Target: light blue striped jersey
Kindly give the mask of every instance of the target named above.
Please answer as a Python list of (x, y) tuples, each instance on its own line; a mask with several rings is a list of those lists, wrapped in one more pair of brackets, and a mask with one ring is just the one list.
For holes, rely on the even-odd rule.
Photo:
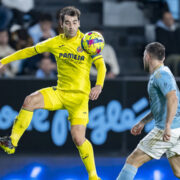
[(178, 106), (176, 114), (172, 123), (171, 126), (172, 129), (176, 128), (180, 128), (180, 105), (179, 90), (176, 83), (175, 79), (169, 68), (166, 66), (163, 65), (159, 67), (159, 68), (155, 70), (153, 74), (151, 74), (148, 84), (148, 92), (150, 101), (150, 105), (151, 111), (154, 117), (155, 121), (155, 125), (157, 128), (164, 129), (166, 121), (167, 111), (167, 104), (166, 97), (167, 93), (173, 90), (175, 90), (178, 98)]

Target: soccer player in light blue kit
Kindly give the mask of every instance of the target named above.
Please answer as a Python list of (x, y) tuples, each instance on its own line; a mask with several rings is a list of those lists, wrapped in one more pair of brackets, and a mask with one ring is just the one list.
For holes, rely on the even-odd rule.
[(138, 123), (131, 129), (131, 133), (134, 135), (140, 134), (146, 123), (154, 119), (155, 121), (155, 126), (153, 130), (142, 139), (134, 151), (128, 157), (125, 164), (116, 180), (133, 180), (137, 172), (137, 169), (145, 163), (153, 159), (159, 159), (165, 152), (173, 171), (174, 175), (180, 179), (180, 99), (179, 90), (176, 84), (175, 79), (168, 67), (163, 64), (165, 57), (165, 48), (161, 43), (155, 42), (147, 45), (144, 52), (144, 56), (143, 60), (144, 64), (144, 69), (150, 73), (150, 78), (148, 84), (148, 91), (150, 102), (150, 106), (151, 112), (148, 114)]

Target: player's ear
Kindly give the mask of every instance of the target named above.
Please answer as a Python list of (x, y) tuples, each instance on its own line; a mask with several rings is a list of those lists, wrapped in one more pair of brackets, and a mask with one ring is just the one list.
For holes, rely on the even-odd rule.
[(151, 57), (148, 52), (147, 54), (146, 52), (147, 60), (151, 59)]

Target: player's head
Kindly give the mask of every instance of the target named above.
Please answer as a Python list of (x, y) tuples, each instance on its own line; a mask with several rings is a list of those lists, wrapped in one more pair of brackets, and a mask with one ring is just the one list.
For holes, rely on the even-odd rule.
[(69, 6), (64, 8), (60, 11), (60, 15), (59, 13), (61, 27), (62, 27), (64, 32), (67, 37), (71, 38), (75, 36), (77, 32), (79, 27), (80, 27), (80, 10), (72, 6)]
[(163, 63), (163, 62), (165, 58), (165, 49), (164, 45), (161, 45), (163, 44), (157, 42), (153, 42), (153, 43), (148, 44), (145, 48), (143, 60), (144, 64), (144, 70), (148, 72), (149, 72), (149, 67), (152, 62), (155, 61), (155, 60), (161, 62), (159, 63)]

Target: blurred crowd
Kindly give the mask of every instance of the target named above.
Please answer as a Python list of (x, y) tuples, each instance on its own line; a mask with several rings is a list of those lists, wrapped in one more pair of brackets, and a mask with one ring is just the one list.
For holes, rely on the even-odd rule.
[[(34, 11), (34, 0), (12, 0), (14, 1), (8, 0), (2, 0), (0, 7), (0, 59), (5, 57), (21, 49), (35, 45), (37, 43), (52, 37), (56, 36), (57, 32), (53, 27), (53, 20), (51, 14), (38, 12)], [(7, 65), (2, 69), (0, 71), (0, 77), (11, 77), (23, 75), (33, 76), (39, 78), (55, 78), (57, 73), (55, 59), (53, 55), (49, 53), (44, 53), (30, 58), (18, 61), (15, 61)]]
[[(42, 13), (38, 11), (34, 10), (34, 0), (1, 0), (0, 3), (0, 59), (5, 57), (20, 49), (35, 45), (37, 43), (62, 33), (62, 29), (59, 29), (58, 22), (55, 28), (54, 26), (54, 20), (51, 14), (47, 13)], [(153, 24), (154, 28), (151, 33), (147, 34), (150, 36), (153, 32), (154, 35), (151, 41), (158, 41), (162, 43), (166, 46), (166, 58), (166, 63), (171, 69), (176, 76), (180, 76), (180, 28), (178, 23), (174, 19), (171, 13), (167, 7), (161, 11), (161, 17)], [(49, 53), (44, 53), (30, 58), (19, 61), (15, 61), (7, 65), (2, 69), (0, 71), (0, 77), (30, 76), (41, 78), (56, 78), (57, 73), (55, 59), (53, 55)], [(112, 45), (106, 44), (102, 53), (107, 67), (107, 79), (114, 79), (122, 74), (120, 70), (124, 68), (122, 66), (120, 69), (120, 64), (117, 56), (117, 52)], [(95, 77), (97, 74), (96, 69), (92, 66), (91, 72), (91, 76)], [(102, 28), (100, 31), (104, 35)]]
[[(37, 43), (47, 39), (53, 37), (62, 32), (58, 24), (56, 28), (53, 27), (53, 19), (50, 13), (46, 13), (36, 12), (34, 9), (34, 0), (12, 0), (2, 0), (0, 7), (0, 59), (5, 57), (20, 49), (35, 45)], [(55, 78), (57, 73), (55, 59), (53, 55), (49, 53), (44, 53), (30, 58), (18, 61), (15, 61), (7, 65), (2, 69), (0, 71), (0, 77), (4, 77), (27, 76), (33, 76), (39, 78)], [(120, 72), (117, 58), (114, 50), (112, 46), (106, 45), (103, 52), (103, 56), (106, 56), (106, 63), (108, 68), (107, 77), (112, 79), (116, 77)], [(97, 74), (96, 70), (93, 66), (91, 73), (91, 76), (96, 76)]]
[(161, 18), (156, 24), (156, 30), (155, 28), (156, 36), (156, 41), (160, 42), (165, 45), (166, 49), (166, 57), (165, 64), (168, 65), (175, 76), (180, 76), (180, 28), (179, 24), (176, 23), (172, 15), (169, 11), (164, 11)]

